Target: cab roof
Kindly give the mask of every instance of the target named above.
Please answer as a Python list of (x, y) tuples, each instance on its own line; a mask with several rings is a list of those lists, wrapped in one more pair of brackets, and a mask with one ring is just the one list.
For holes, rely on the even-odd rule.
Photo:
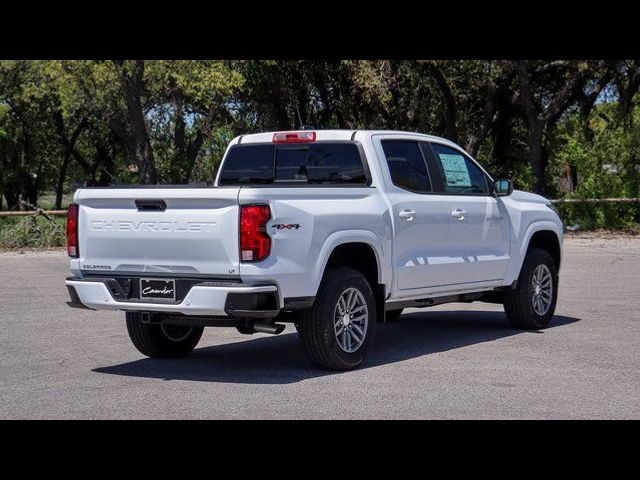
[(444, 138), (436, 136), (414, 132), (390, 130), (376, 130), (354, 129), (314, 130), (311, 129), (307, 130), (299, 130), (275, 131), (241, 135), (233, 139), (232, 144), (241, 143), (239, 144), (254, 143), (272, 143), (274, 134), (278, 133), (315, 132), (316, 136), (315, 141), (347, 141), (355, 139), (358, 137), (384, 134), (401, 135), (407, 135), (423, 137), (425, 141), (435, 141), (442, 143), (454, 145), (459, 148), (459, 146)]

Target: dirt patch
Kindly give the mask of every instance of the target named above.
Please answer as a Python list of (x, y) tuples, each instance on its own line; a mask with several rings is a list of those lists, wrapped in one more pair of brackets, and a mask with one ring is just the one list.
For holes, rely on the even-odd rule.
[(63, 247), (46, 247), (44, 248), (18, 248), (12, 249), (0, 248), (0, 255), (7, 256), (11, 256), (28, 255), (32, 256), (37, 255), (66, 255), (66, 249)]
[(640, 240), (640, 227), (632, 229), (615, 230), (601, 229), (586, 231), (582, 231), (572, 232), (568, 231), (564, 234), (566, 239), (633, 239)]

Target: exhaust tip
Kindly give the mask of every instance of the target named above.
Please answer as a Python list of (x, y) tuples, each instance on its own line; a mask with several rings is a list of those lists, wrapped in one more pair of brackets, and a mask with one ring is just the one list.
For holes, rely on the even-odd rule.
[(278, 324), (271, 322), (256, 322), (253, 324), (253, 328), (256, 332), (265, 333), (276, 335), (282, 333), (287, 326), (283, 324)]

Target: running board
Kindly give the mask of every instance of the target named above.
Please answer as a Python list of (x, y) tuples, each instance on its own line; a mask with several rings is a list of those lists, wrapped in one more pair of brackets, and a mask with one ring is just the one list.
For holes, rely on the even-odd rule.
[(403, 301), (389, 302), (385, 303), (385, 311), (405, 308), (420, 308), (429, 307), (442, 304), (459, 302), (468, 303), (479, 300), (484, 296), (486, 292), (478, 292), (474, 293), (453, 295), (430, 298), (407, 300)]

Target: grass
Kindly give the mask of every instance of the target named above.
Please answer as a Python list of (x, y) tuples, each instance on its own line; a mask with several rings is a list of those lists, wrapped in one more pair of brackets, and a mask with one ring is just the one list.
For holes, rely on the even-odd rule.
[(6, 217), (0, 218), (0, 249), (42, 248), (61, 247), (66, 244), (66, 217), (54, 216), (49, 221), (46, 217), (39, 215), (40, 216), (16, 217)]
[[(55, 201), (56, 197), (55, 193), (44, 193), (39, 196), (38, 201), (38, 206), (45, 210), (55, 210)], [(73, 197), (73, 193), (63, 194), (62, 200), (61, 209), (67, 209), (68, 205), (72, 203)]]

